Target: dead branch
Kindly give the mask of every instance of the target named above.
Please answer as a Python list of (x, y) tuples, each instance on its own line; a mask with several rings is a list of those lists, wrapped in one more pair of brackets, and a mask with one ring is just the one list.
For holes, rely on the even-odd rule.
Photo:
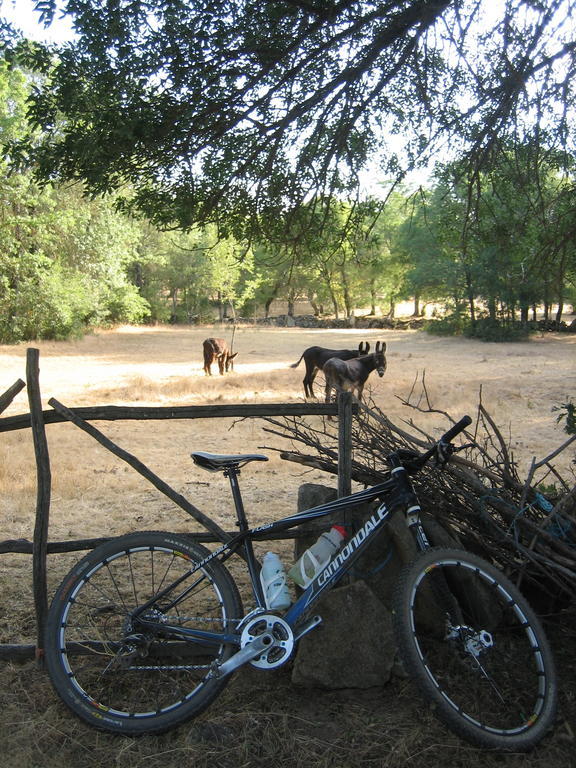
[[(502, 432), (480, 400), (474, 430), (465, 433), (465, 451), (454, 457), (443, 472), (431, 467), (413, 478), (424, 510), (436, 518), (466, 547), (493, 561), (524, 586), (531, 585), (555, 600), (560, 594), (574, 600), (576, 592), (576, 488), (567, 491), (569, 484), (557, 474), (561, 484), (560, 498), (546, 498), (538, 489), (540, 470), (555, 471), (550, 462), (568, 448), (576, 439), (572, 437), (541, 460), (535, 459), (525, 481), (520, 478), (509, 445)], [(405, 420), (398, 427), (369, 400), (360, 404), (352, 429), (352, 480), (365, 486), (382, 482), (388, 475), (386, 456), (401, 447), (419, 451), (428, 448), (436, 439), (412, 419)], [(291, 441), (290, 451), (275, 448), (284, 459), (332, 474), (338, 471), (337, 433), (333, 422), (322, 419), (312, 425), (301, 417), (265, 419), (272, 427), (266, 431)], [(418, 396), (415, 383), (405, 404), (414, 411), (438, 416), (441, 421), (437, 427), (443, 432), (457, 420), (448, 413), (432, 406), (423, 374), (420, 385), (424, 391)]]

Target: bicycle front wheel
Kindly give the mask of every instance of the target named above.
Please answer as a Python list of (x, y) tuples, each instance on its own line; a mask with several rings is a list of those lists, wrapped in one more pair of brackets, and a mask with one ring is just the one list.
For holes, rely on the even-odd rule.
[(508, 578), (491, 565), (475, 555), (456, 549), (433, 548), (420, 554), (401, 574), (394, 594), (394, 627), (399, 653), (408, 673), (424, 696), (434, 705), (435, 713), (446, 725), (463, 738), (479, 746), (496, 749), (525, 751), (532, 748), (546, 733), (554, 722), (557, 693), (556, 675), (551, 650), (540, 622), (524, 597)]
[[(47, 668), (54, 687), (66, 705), (77, 715), (96, 728), (131, 735), (160, 732), (176, 726), (201, 712), (222, 690), (228, 679), (217, 679), (209, 674), (215, 663), (225, 661), (237, 648), (230, 643), (206, 644), (179, 634), (179, 628), (232, 634), (242, 614), (241, 600), (232, 578), (222, 564), (214, 560), (191, 572), (211, 554), (207, 549), (180, 536), (158, 532), (142, 532), (121, 537), (99, 547), (88, 554), (72, 569), (54, 596), (47, 621), (45, 644)], [(139, 624), (136, 608), (146, 605), (145, 624)]]

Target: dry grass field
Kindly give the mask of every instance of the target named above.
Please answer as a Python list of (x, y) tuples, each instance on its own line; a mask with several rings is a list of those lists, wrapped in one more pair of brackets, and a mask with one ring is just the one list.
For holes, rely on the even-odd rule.
[[(233, 348), (239, 352), (233, 371), (224, 377), (203, 375), (201, 342), (208, 335), (231, 337), (231, 328), (124, 328), (96, 333), (76, 342), (43, 342), (33, 345), (40, 350), (40, 383), (44, 404), (52, 397), (71, 407), (109, 404), (146, 405), (180, 405), (303, 401), (303, 366), (290, 368), (307, 346), (356, 347), (362, 339), (387, 341), (388, 368), (384, 379), (370, 378), (371, 397), (394, 422), (413, 419), (431, 432), (443, 431), (448, 423), (438, 414), (421, 414), (403, 403), (422, 374), (433, 406), (457, 418), (466, 413), (474, 414), (481, 390), (482, 401), (509, 440), (523, 477), (534, 457), (542, 458), (561, 444), (565, 437), (551, 409), (576, 391), (576, 336), (549, 334), (524, 343), (497, 345), (470, 340), (437, 338), (417, 331), (318, 330), (238, 327)], [(164, 736), (131, 740), (93, 732), (66, 712), (35, 664), (2, 664), (3, 685), (0, 690), (0, 764), (16, 768), (96, 768), (104, 765), (122, 768), (228, 766), (386, 766), (555, 766), (575, 766), (573, 737), (576, 707), (575, 634), (560, 632), (562, 685), (559, 724), (556, 733), (530, 755), (490, 756), (464, 744), (435, 722), (405, 682), (399, 680), (382, 690), (329, 692), (294, 690), (287, 670), (269, 674), (246, 669), (236, 676), (222, 697), (201, 719)], [(148, 529), (191, 530), (196, 525), (133, 470), (71, 424), (47, 426), (52, 472), (50, 540), (87, 538)], [(194, 449), (218, 453), (261, 451), (283, 445), (256, 420), (213, 419), (188, 421), (101, 422), (95, 425), (226, 528), (232, 525), (227, 480), (194, 467), (188, 454)], [(26, 430), (2, 434), (0, 445), (0, 539), (31, 538), (34, 525), (36, 483), (31, 433)], [(272, 451), (268, 464), (247, 466), (241, 477), (247, 512), (254, 524), (295, 512), (297, 488), (303, 482), (334, 484), (336, 479), (283, 461)], [(0, 560), (0, 643), (35, 642), (29, 555), (1, 555)], [(26, 346), (0, 346), (0, 392), (25, 375)], [(50, 556), (50, 589), (54, 588), (79, 554)], [(3, 416), (28, 412), (26, 392), (22, 391)], [(573, 450), (558, 458), (557, 465), (564, 477), (571, 478)], [(291, 544), (275, 547), (288, 562)], [(322, 376), (317, 377), (316, 392), (322, 398)]]

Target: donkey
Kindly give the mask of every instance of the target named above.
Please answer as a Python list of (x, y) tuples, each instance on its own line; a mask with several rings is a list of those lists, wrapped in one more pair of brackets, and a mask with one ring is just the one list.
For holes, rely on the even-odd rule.
[(221, 375), (233, 368), (233, 360), (238, 353), (232, 354), (227, 343), (223, 338), (210, 338), (204, 340), (203, 344), (204, 370), (206, 376), (211, 375), (211, 366), (214, 362), (218, 362), (219, 371)]
[(369, 342), (360, 342), (358, 350), (342, 349), (344, 350), (335, 350), (314, 346), (305, 349), (298, 361), (289, 367), (296, 368), (304, 358), (306, 371), (303, 383), (305, 393), (305, 397), (314, 397), (313, 389), (312, 385), (319, 370), (323, 370), (325, 363), (332, 358), (337, 358), (341, 360), (350, 360), (369, 353), (370, 346)]
[(375, 369), (382, 378), (386, 369), (387, 364), (385, 354), (386, 344), (377, 341), (374, 353), (346, 361), (335, 357), (328, 360), (324, 365), (323, 372), (326, 380), (325, 391), (325, 402), (330, 403), (332, 389), (339, 391), (348, 390), (352, 392), (356, 391), (358, 400), (361, 401), (364, 385), (370, 373)]

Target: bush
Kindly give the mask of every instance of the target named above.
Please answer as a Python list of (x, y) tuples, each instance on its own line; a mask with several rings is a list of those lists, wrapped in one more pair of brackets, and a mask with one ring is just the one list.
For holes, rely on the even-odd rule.
[(424, 327), (425, 331), (434, 335), (445, 336), (458, 336), (463, 334), (467, 325), (471, 322), (461, 314), (452, 314), (439, 319), (433, 319), (425, 322)]
[(527, 340), (534, 329), (517, 322), (506, 322), (496, 321), (486, 317), (478, 318), (473, 325), (470, 319), (459, 314), (453, 314), (438, 320), (430, 320), (425, 324), (424, 329), (431, 334), (443, 336), (457, 336), (462, 335), (468, 338), (474, 338), (489, 342), (518, 342)]
[(502, 322), (493, 320), (489, 318), (480, 318), (473, 324), (469, 322), (463, 333), (467, 338), (476, 338), (484, 341), (493, 342), (518, 342), (525, 341), (529, 338), (531, 331), (527, 326), (517, 322)]
[(151, 309), (147, 300), (140, 295), (137, 288), (130, 284), (124, 284), (115, 287), (110, 290), (105, 301), (108, 314), (108, 321), (112, 323), (127, 323), (138, 324), (148, 319), (151, 314)]

